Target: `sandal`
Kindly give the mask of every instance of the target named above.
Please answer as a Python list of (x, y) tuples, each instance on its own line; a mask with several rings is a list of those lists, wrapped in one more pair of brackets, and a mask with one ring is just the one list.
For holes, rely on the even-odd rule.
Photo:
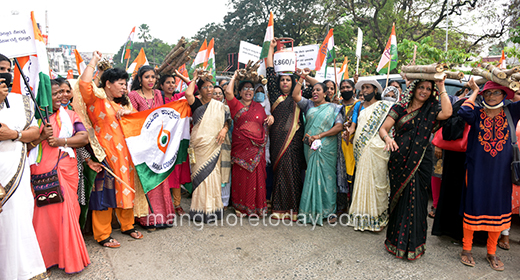
[(175, 206), (175, 212), (179, 215), (181, 216), (186, 214), (182, 207), (179, 205), (180, 206)]
[(432, 205), (431, 210), (428, 214), (428, 217), (433, 218), (435, 218), (436, 211), (436, 207), (435, 209)]
[(126, 231), (122, 231), (122, 233), (130, 236), (135, 239), (142, 239), (144, 236), (138, 231), (134, 228), (131, 229)]
[(243, 218), (247, 216), (247, 214), (243, 213), (238, 210), (235, 210), (235, 213), (238, 218)]
[(490, 264), (491, 268), (497, 271), (503, 271), (504, 269), (504, 265), (500, 260), (498, 256), (494, 255), (487, 255), (486, 258)]
[[(476, 266), (471, 252), (462, 251), (460, 254), (461, 260), (460, 260), (462, 264), (472, 267)], [(466, 260), (463, 258), (466, 257)]]
[(122, 245), (119, 242), (110, 236), (106, 239), (98, 242), (101, 246), (111, 248), (118, 248)]
[[(509, 236), (502, 235), (499, 240), (498, 243), (498, 247), (504, 250), (510, 250), (509, 237)], [(504, 239), (504, 241), (501, 240)]]

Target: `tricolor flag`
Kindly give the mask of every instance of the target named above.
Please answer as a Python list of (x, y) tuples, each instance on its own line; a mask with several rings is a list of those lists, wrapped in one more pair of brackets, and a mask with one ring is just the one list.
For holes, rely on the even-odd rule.
[(142, 47), (138, 55), (134, 61), (132, 63), (127, 70), (127, 73), (131, 73), (133, 77), (135, 75), (141, 66), (145, 65), (149, 65), (149, 63), (147, 59), (143, 48)]
[(505, 53), (503, 49), (502, 51), (502, 55), (498, 65), (498, 68), (502, 69), (506, 69), (506, 62)]
[[(175, 77), (176, 87), (177, 85), (176, 90), (178, 92), (183, 92), (188, 86), (183, 80), (178, 77)], [(184, 77), (188, 77), (189, 74), (184, 63), (182, 66), (178, 68), (178, 72), (184, 76)]]
[[(31, 18), (34, 35), (35, 55), (26, 56), (17, 58), (19, 64), (28, 80), (29, 85), (35, 95), (38, 106), (42, 109), (48, 107), (50, 112), (52, 112), (52, 99), (51, 94), (50, 71), (45, 43), (41, 32), (38, 27), (34, 16), (34, 12), (31, 12)], [(19, 93), (26, 95), (30, 94), (24, 82), (19, 69), (15, 66), (12, 92)], [(39, 113), (34, 115), (39, 117)]]
[(78, 49), (74, 49), (74, 52), (76, 63), (78, 74), (78, 75), (82, 76), (81, 75), (86, 67), (86, 65), (81, 56), (77, 50)]
[(73, 75), (73, 70), (71, 69), (70, 68), (67, 72), (67, 77), (65, 78), (69, 79), (73, 79), (74, 78)]
[(212, 75), (213, 79), (212, 78), (213, 83), (216, 83), (216, 72), (215, 61), (214, 42), (214, 38), (212, 38), (207, 48), (206, 56), (204, 62), (204, 69), (208, 70)]
[(131, 54), (131, 50), (133, 49), (133, 42), (135, 35), (135, 25), (129, 35), (125, 44), (125, 47), (121, 56), (121, 63), (123, 63), (124, 59), (129, 59)]
[(267, 57), (269, 50), (271, 41), (274, 37), (274, 36), (273, 13), (271, 11), (268, 24), (265, 35), (261, 53), (259, 59), (263, 59)]
[(316, 62), (316, 66), (315, 71), (319, 71), (324, 64), (327, 64), (331, 62), (335, 59), (336, 55), (335, 54), (334, 44), (333, 29), (330, 29), (324, 41), (320, 47), (319, 50)]
[(342, 80), (349, 79), (348, 66), (348, 57), (345, 57), (343, 64), (342, 64), (340, 72), (341, 76), (340, 81)]
[[(395, 29), (395, 24), (393, 24), (391, 35), (388, 41), (381, 58), (376, 71), (380, 74), (387, 74), (388, 71), (393, 69), (396, 68), (398, 59), (397, 48), (397, 43)], [(388, 69), (389, 67), (389, 62), (390, 64), (390, 69)]]
[(206, 58), (207, 46), (207, 41), (205, 40), (199, 50), (192, 64), (189, 72), (189, 76), (192, 77), (193, 73), (195, 70), (196, 69), (204, 66), (204, 62)]
[(131, 157), (142, 184), (144, 192), (147, 193), (164, 181), (177, 166), (185, 161), (187, 157), (187, 149), (189, 145), (191, 110), (186, 99), (185, 100), (174, 101), (162, 106), (122, 117), (120, 122)]

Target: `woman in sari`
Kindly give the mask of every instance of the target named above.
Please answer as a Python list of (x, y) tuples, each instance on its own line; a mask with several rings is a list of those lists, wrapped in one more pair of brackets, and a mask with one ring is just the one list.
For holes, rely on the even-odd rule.
[[(427, 231), (427, 223), (428, 189), (431, 182), (431, 177), (433, 162), (432, 158), (433, 154), (429, 140), (431, 133), (439, 127), (439, 121), (448, 119), (452, 113), (451, 103), (445, 90), (444, 81), (415, 80), (410, 85), (399, 102), (393, 105), (385, 121), (379, 130), (379, 135), (385, 143), (385, 150), (392, 150), (388, 164), (390, 181), (390, 194), (389, 211), (390, 215), (388, 223), (385, 244), (386, 249), (398, 258), (405, 258), (409, 260), (415, 260), (424, 254)], [(395, 139), (388, 134), (393, 126), (395, 130)], [(441, 109), (438, 108), (438, 97), (441, 101)]]
[(79, 223), (80, 209), (77, 192), (79, 179), (78, 174), (76, 155), (74, 149), (85, 146), (88, 142), (87, 132), (76, 113), (61, 106), (63, 93), (57, 80), (51, 80), (53, 114), (49, 118), (49, 122), (52, 126), (52, 130), (44, 129), (39, 140), (32, 142), (33, 145), (41, 144), (42, 158), (41, 162), (31, 165), (31, 175), (48, 173), (56, 167), (60, 187), (63, 197), (63, 202), (36, 207), (34, 212), (33, 223), (45, 264), (48, 270), (53, 266), (57, 266), (67, 273), (78, 273), (91, 263), (90, 261)]
[[(228, 209), (229, 203), (231, 196), (231, 170), (232, 166), (231, 157), (231, 143), (233, 126), (231, 125), (225, 138), (224, 142), (222, 146), (221, 167), (221, 174), (222, 184), (221, 194), (222, 202), (224, 207), (224, 211)], [(219, 86), (215, 86), (213, 92), (213, 99), (219, 102), (223, 102), (225, 104), (226, 111), (229, 111), (229, 107), (225, 99), (225, 94), (223, 89)]]
[[(261, 104), (253, 101), (254, 93), (253, 83), (250, 81), (240, 81), (238, 88), (238, 92), (241, 98), (239, 102), (234, 96), (233, 87), (228, 86), (226, 92), (226, 97), (230, 110), (234, 128), (232, 138), (232, 145), (231, 156), (233, 165), (232, 174), (232, 200), (237, 216), (242, 217), (247, 215), (252, 216), (263, 216), (267, 213), (266, 194), (266, 173), (265, 146), (267, 142), (268, 128), (274, 121), (274, 117), (271, 116), (267, 117), (264, 109)], [(234, 84), (238, 72), (235, 72), (235, 74), (229, 83)]]
[[(153, 189), (147, 192), (146, 196), (150, 205), (149, 211), (149, 215), (138, 219), (139, 224), (151, 231), (157, 228), (173, 227), (173, 217), (175, 217), (175, 212), (170, 191), (169, 181), (165, 180)], [(133, 107), (138, 111), (142, 111), (155, 108), (164, 105), (164, 99), (159, 89), (154, 89), (157, 80), (154, 68), (150, 66), (144, 65), (139, 68), (132, 84), (132, 90), (128, 95)]]
[[(337, 189), (336, 180), (337, 144), (337, 134), (342, 131), (343, 121), (343, 116), (340, 112), (341, 107), (335, 104), (325, 101), (327, 86), (321, 82), (314, 85), (311, 100), (305, 98), (301, 96), (301, 84), (303, 80), (309, 73), (307, 69), (302, 72), (301, 77), (292, 94), (294, 100), (305, 114), (306, 118), (305, 133), (305, 148), (304, 152), (308, 168), (305, 176), (305, 180), (300, 203), (300, 207), (299, 218), (302, 223), (309, 223), (323, 225), (323, 219), (328, 219), (330, 215), (334, 215), (336, 208), (336, 193)], [(330, 222), (336, 221), (334, 217)]]
[(302, 141), (304, 134), (303, 116), (300, 109), (294, 101), (291, 94), (295, 88), (296, 82), (293, 76), (284, 74), (278, 75), (274, 72), (273, 61), (274, 49), (276, 45), (276, 39), (273, 39), (270, 44), (269, 54), (266, 59), (266, 69), (268, 84), (269, 100), (271, 104), (271, 113), (276, 121), (271, 127), (270, 132), (270, 153), (273, 170), (273, 188), (271, 197), (272, 203), (272, 213), (271, 217), (275, 219), (289, 219), (295, 221), (297, 220), (298, 212), (303, 185), (302, 173), (306, 168)]
[[(186, 91), (185, 96), (192, 110), (192, 122), (193, 126), (190, 141), (190, 147), (193, 151), (190, 155), (190, 160), (192, 173), (191, 177), (193, 186), (192, 201), (190, 212), (190, 218), (197, 221), (202, 221), (206, 223), (212, 222), (223, 217), (223, 205), (221, 197), (221, 158), (222, 144), (224, 141), (230, 125), (230, 119), (229, 112), (225, 110), (224, 104), (213, 99), (213, 85), (210, 79), (202, 77), (196, 82), (198, 78), (198, 72), (195, 70), (193, 79)], [(196, 83), (199, 90), (199, 97), (195, 97), (194, 93)]]
[(96, 137), (106, 156), (105, 162), (119, 179), (115, 180), (114, 184), (110, 184), (98, 186), (92, 191), (89, 206), (92, 211), (92, 222), (94, 237), (101, 246), (113, 248), (120, 248), (120, 243), (111, 236), (112, 229), (111, 224), (113, 211), (115, 211), (118, 219), (121, 224), (121, 231), (135, 239), (140, 239), (144, 236), (134, 228), (134, 210), (136, 216), (140, 217), (148, 215), (148, 209), (141, 185), (134, 168), (119, 121), (120, 116), (135, 112), (126, 94), (126, 84), (128, 77), (125, 70), (116, 68), (104, 71), (100, 79), (100, 89), (92, 81), (94, 71), (101, 58), (101, 53), (96, 51), (78, 81), (81, 96), (86, 105), (88, 117), (92, 123)]
[(379, 129), (388, 114), (393, 102), (379, 100), (379, 95), (381, 88), (376, 80), (363, 80), (356, 84), (361, 86), (365, 101), (362, 105), (353, 107), (359, 115), (353, 122), (357, 128), (355, 132), (353, 144), (354, 148), (354, 155), (356, 162), (355, 180), (353, 189), (352, 202), (349, 211), (349, 226), (353, 226), (355, 230), (366, 230), (379, 232), (387, 225), (388, 219), (388, 194), (389, 188), (388, 171), (388, 167), (389, 152), (384, 150), (385, 144), (378, 135)]

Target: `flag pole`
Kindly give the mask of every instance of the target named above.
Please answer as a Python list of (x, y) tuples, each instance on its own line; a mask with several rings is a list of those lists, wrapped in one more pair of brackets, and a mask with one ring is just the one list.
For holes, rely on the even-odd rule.
[(357, 75), (359, 75), (359, 68), (360, 58), (358, 55), (357, 59), (356, 74)]
[(14, 61), (16, 66), (20, 72), (21, 75), (26, 87), (30, 94), (29, 94), (35, 105), (37, 109), (38, 114), (44, 125), (45, 125), (48, 123), (44, 120), (46, 120), (43, 116), (41, 111), (37, 103), (34, 95), (31, 88), (28, 83), (27, 79), (24, 73), (22, 68), (21, 68), (17, 58), (14, 58)]
[[(339, 86), (338, 85), (337, 75), (336, 66), (336, 60), (335, 58), (333, 59), (334, 73), (335, 78), (336, 90)], [(338, 91), (334, 94), (336, 94), (339, 99), (339, 91)]]
[(390, 55), (390, 59), (388, 63), (387, 77), (386, 82), (386, 87), (384, 88), (388, 87), (389, 77), (390, 73), (390, 69), (392, 60), (391, 61), (391, 57)]
[(130, 55), (127, 60), (126, 65), (125, 71), (128, 70), (128, 65), (130, 57)]

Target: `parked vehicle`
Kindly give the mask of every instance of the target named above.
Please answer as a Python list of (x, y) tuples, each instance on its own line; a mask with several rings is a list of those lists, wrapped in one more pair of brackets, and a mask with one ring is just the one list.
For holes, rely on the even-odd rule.
[[(455, 95), (456, 92), (462, 88), (466, 81), (462, 81), (450, 79), (446, 79), (445, 82), (445, 86), (446, 90), (449, 95)], [(359, 77), (359, 81), (361, 81), (367, 79), (374, 79), (378, 81), (384, 89), (386, 86), (387, 75), (377, 75), (375, 76), (369, 76)], [(406, 88), (406, 84), (404, 79), (402, 78), (400, 74), (390, 74), (389, 77), (389, 82), (394, 80), (399, 82), (400, 83), (403, 90)]]

